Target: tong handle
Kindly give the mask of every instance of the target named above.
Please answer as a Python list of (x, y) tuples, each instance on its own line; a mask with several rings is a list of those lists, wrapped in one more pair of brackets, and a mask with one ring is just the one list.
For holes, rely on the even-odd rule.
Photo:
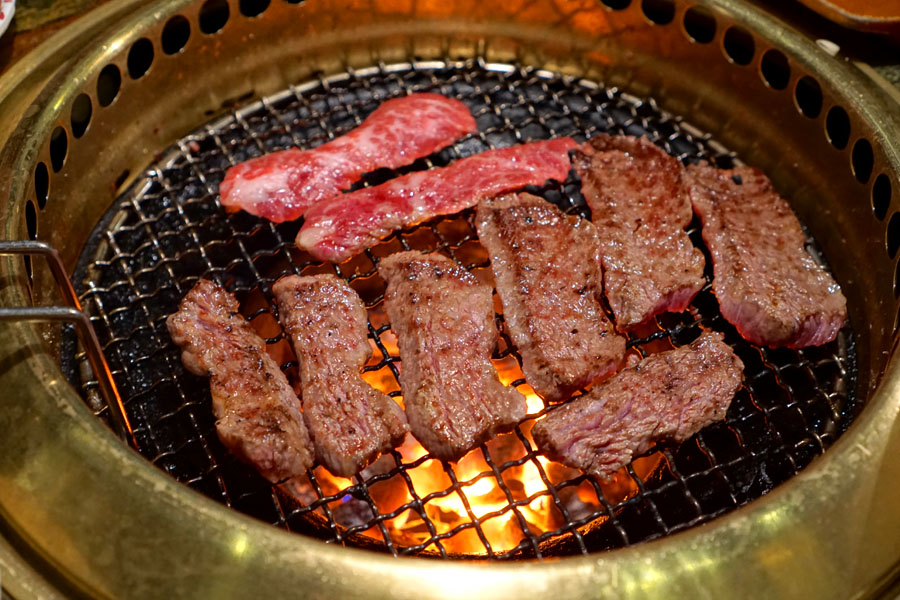
[(24, 255), (45, 257), (62, 296), (66, 306), (30, 307), (0, 307), (0, 321), (44, 321), (73, 323), (84, 345), (89, 363), (97, 379), (100, 393), (108, 409), (114, 430), (120, 437), (136, 447), (134, 435), (120, 395), (105, 357), (100, 343), (89, 317), (83, 311), (71, 281), (66, 272), (58, 251), (47, 243), (36, 241), (0, 241), (0, 255)]

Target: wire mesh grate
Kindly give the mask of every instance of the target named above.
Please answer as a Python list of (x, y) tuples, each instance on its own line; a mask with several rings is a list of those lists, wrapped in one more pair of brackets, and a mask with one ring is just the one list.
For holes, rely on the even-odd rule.
[[(549, 410), (521, 377), (520, 358), (497, 314), (501, 337), (494, 358), (502, 380), (528, 396), (528, 416), (514, 431), (494, 439), (452, 465), (432, 459), (409, 435), (404, 446), (387, 454), (351, 480), (336, 478), (319, 466), (304, 478), (273, 486), (229, 454), (216, 437), (207, 381), (186, 372), (164, 322), (199, 277), (215, 278), (238, 296), (242, 310), (291, 378), (296, 379), (297, 363), (274, 315), (271, 286), (282, 275), (335, 272), (357, 289), (368, 310), (373, 356), (363, 369), (366, 380), (395, 397), (399, 396), (397, 344), (383, 310), (383, 282), (375, 272), (380, 258), (402, 249), (439, 250), (479, 275), (487, 276), (488, 261), (467, 211), (394, 234), (376, 246), (338, 266), (319, 263), (292, 245), (299, 223), (274, 224), (244, 213), (225, 214), (218, 201), (217, 187), (229, 165), (290, 146), (313, 147), (351, 130), (385, 99), (417, 91), (435, 91), (464, 101), (477, 119), (478, 132), (408, 167), (367, 174), (359, 185), (373, 185), (405, 172), (444, 165), (479, 151), (568, 134), (580, 141), (600, 132), (646, 135), (685, 162), (704, 158), (726, 168), (737, 159), (713, 140), (646, 100), (586, 80), (518, 66), (473, 61), (382, 65), (304, 84), (237, 110), (187, 135), (152, 165), (111, 207), (87, 242), (74, 277), (77, 291), (97, 330), (135, 430), (140, 452), (176, 479), (230, 507), (289, 530), (393, 554), (447, 557), (474, 556), (502, 559), (585, 553), (638, 543), (703, 523), (762, 495), (806, 466), (842, 433), (859, 410), (854, 395), (855, 368), (851, 333), (847, 327), (831, 345), (797, 351), (760, 349), (742, 340), (721, 316), (708, 283), (687, 313), (663, 315), (628, 338), (629, 352), (644, 355), (691, 342), (704, 328), (721, 331), (745, 364), (745, 382), (722, 423), (713, 424), (683, 444), (657, 446), (605, 484), (538, 455), (529, 434), (534, 420)], [(574, 173), (565, 182), (531, 189), (574, 215), (589, 216)], [(89, 397), (97, 384), (85, 378), (84, 359), (72, 343), (63, 363), (72, 380)], [(702, 247), (696, 222), (690, 235)]]

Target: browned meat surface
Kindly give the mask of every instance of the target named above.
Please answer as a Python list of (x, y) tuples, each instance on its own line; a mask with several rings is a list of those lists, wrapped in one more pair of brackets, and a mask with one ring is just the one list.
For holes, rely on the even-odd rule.
[(627, 330), (664, 311), (679, 312), (685, 310), (705, 282), (703, 275), (705, 261), (701, 251), (694, 247), (685, 230), (692, 218), (688, 189), (683, 180), (683, 167), (677, 160), (645, 138), (599, 135), (581, 146), (575, 154), (574, 166), (582, 181), (582, 188), (600, 238), (604, 275), (604, 289), (619, 330)]
[(730, 347), (722, 342), (720, 334), (706, 332), (690, 345), (649, 356), (633, 367), (626, 369), (594, 388), (588, 393), (552, 411), (533, 427), (533, 436), (538, 448), (551, 459), (607, 480), (635, 457), (644, 453), (660, 440), (683, 441), (707, 425), (723, 418), (734, 395), (741, 385), (743, 365)]
[(688, 172), (693, 205), (702, 222), (702, 235), (712, 257), (714, 275), (713, 290), (719, 302), (723, 316), (736, 327), (742, 336), (753, 343), (773, 347), (784, 346), (797, 348), (824, 344), (835, 339), (847, 316), (846, 301), (838, 285), (828, 272), (811, 257), (805, 247), (806, 238), (799, 222), (787, 202), (777, 194), (768, 178), (760, 170), (744, 167), (724, 171), (706, 165), (689, 167)]
[(173, 340), (182, 350), (183, 364), (194, 374), (210, 377), (212, 405), (218, 435), (223, 444), (241, 459), (255, 466), (264, 477), (273, 482), (304, 474), (313, 462), (312, 446), (302, 417), (300, 402), (279, 367), (266, 352), (264, 341), (238, 312), (238, 303), (234, 296), (213, 282), (201, 279), (181, 302), (179, 311), (168, 318), (167, 325)]
[(308, 277), (289, 276), (281, 279), (272, 287), (276, 296), (280, 320), (291, 341), (300, 365), (304, 418), (313, 440), (316, 459), (336, 475), (350, 478), (382, 453), (400, 444), (409, 428), (401, 407), (385, 394), (375, 389), (363, 380), (360, 370), (371, 354), (367, 333), (367, 314), (361, 299), (347, 283), (333, 275), (317, 275)]
[(525, 399), (514, 388), (503, 386), (490, 359), (498, 334), (495, 324), (491, 289), (450, 259), (436, 254), (425, 255), (417, 252), (401, 252), (388, 257), (379, 264), (379, 273), (387, 282), (385, 307), (393, 329), (398, 337), (401, 360), (400, 380), (411, 431), (422, 445), (434, 456), (443, 460), (457, 460), (477, 445), (514, 426), (525, 414)]
[(617, 370), (625, 354), (625, 339), (616, 334), (602, 307), (602, 272), (597, 231), (591, 223), (581, 218), (566, 215), (554, 205), (538, 197), (524, 193), (481, 201), (477, 210), (476, 223), (480, 241), (488, 249), (498, 294), (501, 298), (506, 323), (522, 357), (524, 375), (537, 393), (548, 401), (561, 401), (594, 380)]

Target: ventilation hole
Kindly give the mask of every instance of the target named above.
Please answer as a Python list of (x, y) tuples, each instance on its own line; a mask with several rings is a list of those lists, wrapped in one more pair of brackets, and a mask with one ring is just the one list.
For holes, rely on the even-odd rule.
[(723, 39), (723, 47), (728, 58), (734, 63), (743, 66), (747, 65), (752, 61), (755, 51), (755, 43), (753, 37), (745, 30), (739, 27), (730, 27), (725, 33)]
[(124, 169), (119, 175), (116, 179), (114, 184), (117, 192), (116, 191), (117, 195), (121, 190), (122, 186), (127, 179), (130, 174), (130, 169)]
[(25, 216), (27, 232), (29, 239), (33, 240), (37, 239), (37, 213), (35, 205), (32, 201), (27, 201), (25, 209)]
[(61, 126), (56, 127), (51, 135), (49, 151), (50, 155), (51, 166), (54, 172), (59, 172), (63, 167), (67, 153), (68, 147), (68, 141), (66, 131)]
[(176, 15), (168, 20), (163, 29), (161, 40), (162, 49), (166, 54), (171, 55), (178, 53), (184, 48), (190, 36), (190, 25), (187, 19), (180, 15)]
[(24, 256), (24, 264), (29, 286), (33, 288), (33, 277), (32, 264), (32, 260), (30, 256)]
[(872, 189), (872, 203), (873, 211), (877, 219), (882, 220), (885, 218), (891, 199), (891, 185), (888, 176), (884, 174), (880, 174), (875, 180)]
[(706, 10), (698, 7), (693, 7), (687, 10), (684, 17), (684, 29), (693, 41), (700, 43), (708, 43), (714, 39), (716, 28), (716, 21)]
[(144, 75), (151, 67), (154, 57), (154, 48), (152, 42), (146, 38), (141, 38), (132, 45), (127, 58), (127, 65), (129, 74), (132, 79), (138, 79)]
[(46, 164), (43, 162), (39, 162), (35, 169), (34, 179), (35, 193), (39, 208), (43, 209), (46, 205), (49, 192), (49, 173)]
[(90, 97), (82, 93), (73, 101), (71, 112), (71, 117), (72, 133), (75, 138), (80, 138), (85, 132), (89, 124), (92, 113), (92, 106)]
[(268, 8), (270, 1), (268, 0), (240, 0), (239, 5), (240, 12), (245, 16), (250, 17), (254, 17), (260, 15)]
[(121, 85), (121, 74), (117, 66), (111, 64), (106, 66), (99, 74), (97, 82), (97, 96), (99, 104), (104, 107), (109, 106), (114, 100), (119, 92)]
[(802, 114), (810, 118), (814, 118), (818, 117), (821, 111), (823, 100), (821, 88), (817, 81), (811, 77), (804, 76), (798, 80), (795, 90), (795, 96), (796, 104)]
[(891, 260), (895, 257), (900, 246), (900, 213), (894, 213), (889, 222), (887, 230), (887, 250)]
[(866, 183), (871, 175), (874, 161), (873, 152), (871, 145), (866, 139), (859, 139), (853, 146), (851, 161), (853, 172), (857, 180), (861, 183)]
[(787, 85), (790, 78), (790, 68), (787, 59), (783, 53), (777, 50), (771, 49), (763, 55), (761, 63), (761, 73), (764, 80), (770, 88), (777, 90), (783, 90)]
[(615, 10), (621, 10), (627, 8), (631, 4), (631, 0), (602, 0), (603, 4), (609, 8)]
[(201, 31), (206, 34), (212, 34), (221, 30), (226, 24), (230, 15), (230, 8), (227, 0), (208, 0), (203, 5), (199, 14), (199, 26)]
[(648, 19), (655, 24), (664, 25), (670, 23), (674, 18), (675, 10), (674, 3), (670, 0), (643, 0), (642, 5), (643, 12)]
[(829, 141), (836, 149), (844, 149), (847, 145), (850, 134), (850, 125), (849, 118), (845, 110), (839, 106), (834, 106), (828, 113), (826, 120), (826, 133)]

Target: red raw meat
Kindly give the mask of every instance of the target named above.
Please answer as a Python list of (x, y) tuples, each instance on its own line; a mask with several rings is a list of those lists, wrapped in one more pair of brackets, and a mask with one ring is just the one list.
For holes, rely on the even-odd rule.
[(411, 226), (437, 216), (451, 214), (473, 206), (483, 199), (531, 185), (541, 185), (548, 179), (565, 180), (570, 168), (568, 151), (577, 146), (572, 138), (560, 138), (488, 151), (460, 160), (447, 167), (408, 174), (375, 187), (358, 190), (331, 201), (318, 203), (307, 211), (304, 224), (297, 237), (297, 245), (322, 261), (340, 262), (371, 246), (395, 229)]
[(460, 101), (432, 93), (419, 93), (385, 101), (358, 127), (343, 136), (310, 150), (289, 149), (248, 160), (229, 169), (219, 188), (222, 205), (229, 210), (243, 210), (274, 222), (281, 222), (298, 219), (314, 203), (337, 196), (342, 189), (348, 188), (363, 174), (379, 168), (394, 168), (408, 164), (421, 157), (427, 156), (477, 129), (475, 121), (467, 107)]

